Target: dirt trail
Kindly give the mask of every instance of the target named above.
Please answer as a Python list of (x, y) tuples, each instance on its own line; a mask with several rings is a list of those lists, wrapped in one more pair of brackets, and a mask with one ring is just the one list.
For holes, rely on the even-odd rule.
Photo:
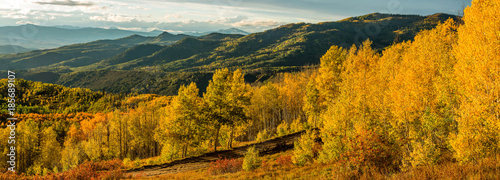
[(295, 133), (291, 134), (266, 141), (259, 143), (252, 144), (236, 148), (232, 150), (228, 150), (209, 153), (199, 156), (173, 161), (172, 162), (160, 165), (155, 165), (145, 166), (140, 168), (128, 170), (124, 175), (134, 177), (137, 175), (143, 173), (143, 175), (148, 177), (183, 172), (205, 168), (209, 167), (209, 163), (220, 158), (236, 158), (243, 157), (249, 147), (254, 146), (258, 149), (261, 155), (273, 154), (293, 148), (293, 144), (295, 140), (299, 138), (304, 131)]

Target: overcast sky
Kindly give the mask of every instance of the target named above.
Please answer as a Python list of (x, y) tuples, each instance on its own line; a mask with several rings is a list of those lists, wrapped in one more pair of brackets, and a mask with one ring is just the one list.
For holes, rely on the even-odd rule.
[(86, 27), (98, 27), (109, 28), (113, 27), (124, 29), (145, 31), (156, 30), (164, 30), (172, 32), (199, 32), (212, 31), (234, 27), (250, 32), (257, 32), (276, 27), (284, 24), (298, 22), (308, 22), (313, 23), (340, 20), (347, 17), (363, 15), (375, 12), (398, 14), (409, 14), (430, 15), (436, 13), (458, 14), (464, 5), (470, 5), (470, 0), (135, 0), (18, 0), (0, 0), (0, 26), (10, 26), (28, 23), (47, 26), (60, 25), (66, 25)]

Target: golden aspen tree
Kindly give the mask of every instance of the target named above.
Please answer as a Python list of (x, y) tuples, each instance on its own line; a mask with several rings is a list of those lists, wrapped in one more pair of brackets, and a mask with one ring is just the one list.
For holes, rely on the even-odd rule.
[(321, 126), (319, 122), (320, 116), (325, 110), (327, 105), (333, 103), (335, 98), (338, 96), (340, 84), (342, 80), (340, 76), (342, 70), (342, 66), (346, 58), (347, 52), (342, 48), (337, 46), (333, 46), (321, 57), (320, 62), (321, 62), (320, 67), (316, 73), (312, 74), (306, 86), (306, 94), (304, 98), (304, 103), (303, 108), (305, 112), (308, 116), (308, 121), (315, 126)]
[(232, 148), (235, 126), (241, 125), (247, 122), (248, 118), (247, 113), (247, 109), (250, 104), (250, 99), (252, 95), (251, 87), (244, 82), (244, 75), (241, 69), (238, 69), (231, 74), (233, 74), (231, 84), (230, 91), (228, 96), (230, 103), (229, 114), (232, 119), (229, 124), (230, 128), (230, 133), (228, 143), (228, 149)]
[(324, 103), (328, 104), (333, 102), (340, 92), (340, 87), (342, 82), (341, 73), (343, 69), (343, 65), (347, 55), (347, 51), (340, 47), (336, 46), (332, 46), (327, 52), (326, 54), (322, 56), (320, 60), (321, 62), (318, 75), (315, 80), (316, 86), (320, 94), (324, 98)]
[(500, 18), (498, 14), (500, 7), (500, 2), (497, 0), (473, 0), (472, 5), (464, 10), (463, 24), (458, 30), (458, 43), (454, 49), (454, 54), (457, 58), (457, 64), (455, 70), (456, 79), (459, 85), (460, 103), (460, 107), (458, 110), (458, 132), (451, 143), (455, 152), (455, 157), (461, 161), (474, 161), (487, 156), (498, 155), (500, 148)]
[(172, 128), (173, 122), (175, 119), (176, 114), (171, 103), (165, 106), (162, 110), (163, 115), (159, 123), (159, 127), (155, 131), (154, 139), (159, 142), (162, 148), (161, 151), (161, 155), (162, 159), (168, 160), (170, 161), (181, 156), (182, 156), (182, 142), (179, 142), (177, 138), (172, 137), (171, 135), (175, 134), (174, 128)]
[(45, 128), (42, 133), (42, 137), (43, 137), (41, 145), (41, 152), (39, 156), (39, 158), (35, 164), (39, 164), (40, 166), (49, 170), (53, 170), (56, 169), (61, 168), (60, 162), (61, 154), (60, 156), (61, 151), (61, 147), (59, 143), (56, 139), (57, 135), (54, 130), (52, 126)]
[(287, 124), (291, 124), (295, 121), (300, 122), (306, 118), (303, 110), (304, 102), (304, 98), (306, 94), (307, 81), (309, 72), (307, 71), (301, 71), (303, 72), (291, 73), (285, 73), (281, 75), (282, 77), (281, 81), (277, 83), (279, 88), (282, 99), (283, 115), (283, 119)]
[(319, 115), (320, 117), (321, 111), (325, 108), (321, 106), (319, 90), (316, 87), (315, 79), (318, 73), (315, 71), (307, 81), (306, 89), (306, 93), (304, 97), (303, 98), (304, 105), (303, 106), (303, 110), (307, 117), (308, 123), (314, 127), (318, 127)]
[(281, 108), (282, 110), (281, 95), (279, 89), (274, 83), (270, 82), (260, 87), (255, 87), (253, 93), (251, 100), (251, 104), (249, 108), (249, 115), (252, 120), (249, 126), (249, 133), (255, 137), (259, 131), (263, 130), (270, 131), (274, 130), (278, 125), (281, 121)]
[(232, 73), (227, 69), (216, 70), (213, 77), (210, 81), (206, 91), (204, 94), (203, 98), (206, 104), (204, 112), (206, 116), (213, 126), (213, 135), (214, 151), (217, 151), (217, 146), (219, 142), (219, 138), (220, 130), (223, 125), (227, 125), (231, 123), (230, 110), (230, 102), (227, 95), (231, 89)]
[[(340, 74), (341, 80), (339, 88), (339, 94), (336, 100), (328, 105), (327, 111), (323, 114), (324, 128), (322, 129), (323, 137), (326, 141), (324, 150), (322, 154), (322, 159), (326, 160), (339, 158), (341, 153), (347, 150), (345, 139), (356, 135), (357, 131), (361, 131), (364, 129), (371, 129), (378, 128), (377, 124), (376, 99), (373, 93), (377, 93), (375, 73), (379, 56), (376, 52), (371, 49), (371, 41), (368, 40), (363, 43), (359, 50), (354, 46), (350, 49), (345, 60), (342, 65), (343, 69)], [(380, 128), (376, 130), (382, 131)]]
[(200, 111), (203, 103), (202, 98), (198, 97), (199, 91), (195, 83), (192, 82), (189, 86), (181, 86), (178, 92), (178, 95), (173, 98), (172, 103), (173, 118), (171, 122), (170, 129), (170, 137), (177, 139), (182, 145), (181, 153), (183, 158), (187, 156), (188, 148), (199, 145), (203, 139), (204, 131), (204, 126), (201, 117)]
[(17, 143), (16, 152), (16, 159), (18, 159), (17, 163), (17, 171), (21, 172), (25, 172), (30, 171), (29, 167), (33, 165), (33, 164), (40, 152), (40, 141), (39, 136), (40, 130), (37, 122), (30, 119), (18, 122), (16, 129), (16, 145)]
[[(445, 152), (447, 148), (447, 138), (452, 129), (453, 121), (453, 106), (457, 103), (454, 101), (455, 87), (452, 80), (453, 68), (455, 61), (451, 53), (452, 47), (456, 40), (456, 25), (451, 19), (439, 25), (433, 30), (426, 30), (419, 33), (411, 44), (403, 53), (402, 62), (395, 67), (396, 71), (391, 72), (393, 77), (389, 85), (387, 95), (389, 99), (390, 109), (392, 113), (391, 123), (392, 131), (399, 140), (400, 146), (403, 151), (402, 162), (403, 168), (420, 165), (433, 164), (437, 163)], [(394, 56), (394, 54), (388, 53), (383, 56)]]

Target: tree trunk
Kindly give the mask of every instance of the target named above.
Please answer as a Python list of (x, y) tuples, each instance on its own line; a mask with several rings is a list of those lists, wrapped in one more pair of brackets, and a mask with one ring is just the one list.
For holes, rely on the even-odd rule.
[(228, 149), (232, 149), (233, 135), (234, 130), (234, 126), (235, 125), (231, 126), (231, 130), (229, 139), (228, 144)]
[(217, 152), (217, 148), (218, 138), (220, 127), (220, 126), (216, 128), (216, 132), (214, 142), (214, 152)]
[(182, 150), (182, 158), (185, 158), (187, 153), (186, 154), (187, 149), (187, 145), (185, 144)]

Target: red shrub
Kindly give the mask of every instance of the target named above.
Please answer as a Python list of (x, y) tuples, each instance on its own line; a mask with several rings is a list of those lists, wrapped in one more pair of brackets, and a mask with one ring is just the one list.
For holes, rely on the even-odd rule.
[(102, 172), (100, 173), (99, 174), (97, 179), (102, 180), (112, 180), (119, 179), (123, 178), (123, 171), (119, 170), (115, 170), (113, 171)]
[(291, 165), (293, 163), (292, 160), (291, 155), (284, 155), (282, 156), (281, 156), (276, 159), (276, 163), (281, 166), (282, 166), (282, 167)]
[(75, 168), (67, 171), (63, 173), (66, 179), (92, 179), (97, 178), (98, 175), (96, 171), (96, 165), (92, 162), (86, 162), (84, 163), (79, 165)]
[(364, 130), (354, 137), (349, 139), (347, 145), (349, 150), (341, 155), (345, 161), (341, 161), (352, 167), (356, 169), (363, 167), (392, 168), (396, 152), (393, 148), (394, 146), (383, 136), (376, 133), (370, 130)]
[(268, 171), (270, 167), (270, 165), (267, 161), (263, 160), (261, 163), (261, 168), (266, 171)]
[(35, 180), (82, 180), (105, 179), (119, 179), (123, 178), (123, 171), (120, 169), (124, 166), (121, 160), (110, 160), (112, 161), (92, 162), (86, 162), (77, 166), (76, 168), (60, 173), (49, 173), (44, 176), (35, 175), (37, 176), (27, 176), (23, 174), (18, 174), (10, 172), (0, 172), (0, 180), (26, 180), (30, 179)]
[(10, 171), (6, 171), (8, 172), (1, 172), (0, 175), (0, 179), (5, 180), (23, 180), (28, 179), (27, 177), (21, 174), (21, 175), (14, 173)]
[(105, 161), (97, 162), (95, 163), (97, 172), (98, 171), (104, 171), (117, 170), (123, 167), (124, 165), (122, 160), (118, 159), (114, 159), (114, 160)]
[(241, 170), (242, 168), (243, 161), (242, 160), (234, 159), (219, 159), (214, 162), (212, 162), (211, 161), (210, 166), (208, 169), (208, 173), (212, 175), (229, 173), (233, 173)]

